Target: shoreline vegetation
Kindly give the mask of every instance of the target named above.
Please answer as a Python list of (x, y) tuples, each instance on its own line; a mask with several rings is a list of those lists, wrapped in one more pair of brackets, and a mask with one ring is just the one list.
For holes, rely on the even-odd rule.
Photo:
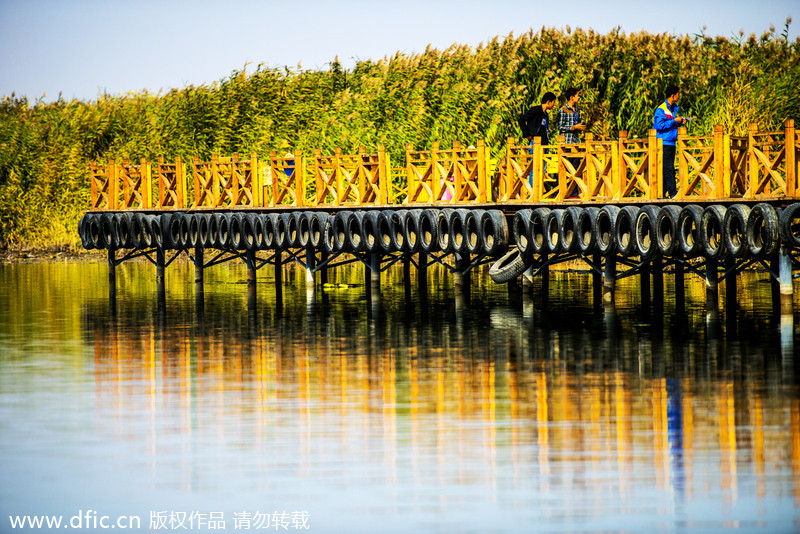
[(0, 104), (0, 252), (0, 261), (26, 253), (83, 256), (76, 224), (90, 204), (89, 161), (191, 158), (219, 155), (320, 150), (331, 154), (337, 146), (345, 153), (384, 144), (393, 161), (403, 161), (406, 143), (425, 150), (434, 142), (450, 147), (455, 140), (467, 145), (482, 138), (493, 152), (501, 150), (507, 137), (520, 137), (515, 118), (548, 91), (561, 95), (570, 86), (581, 88), (581, 106), (596, 137), (613, 138), (623, 129), (632, 137), (645, 135), (651, 124), (653, 110), (663, 99), (663, 89), (671, 82), (682, 88), (681, 110), (694, 118), (689, 135), (708, 135), (717, 123), (733, 134), (742, 135), (753, 121), (762, 131), (780, 129), (786, 119), (800, 119), (800, 40), (788, 41), (789, 18), (781, 32), (771, 28), (760, 35), (721, 37), (613, 32), (601, 35), (591, 30), (548, 29), (496, 38), (478, 46), (454, 45), (444, 51), (429, 47), (423, 53), (360, 61), (351, 69), (344, 69), (336, 58), (326, 70), (257, 67), (251, 74), (244, 69), (211, 84), (172, 89), (165, 93), (134, 92), (119, 96), (103, 95), (92, 101), (29, 102), (26, 97), (4, 96)]

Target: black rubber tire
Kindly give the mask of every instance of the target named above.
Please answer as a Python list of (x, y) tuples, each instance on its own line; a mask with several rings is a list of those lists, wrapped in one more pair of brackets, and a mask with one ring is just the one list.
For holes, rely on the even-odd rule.
[(275, 235), (275, 246), (277, 250), (287, 250), (289, 247), (288, 227), (290, 214), (286, 213), (276, 214)]
[(679, 249), (682, 256), (688, 259), (697, 257), (703, 254), (703, 246), (701, 234), (701, 230), (703, 209), (696, 205), (691, 204), (683, 207), (680, 213), (678, 225)]
[(85, 223), (85, 232), (88, 245), (87, 249), (98, 249), (102, 248), (102, 239), (100, 231), (100, 223), (97, 214), (89, 214), (86, 222)]
[(723, 226), (726, 210), (724, 206), (720, 205), (713, 205), (705, 207), (701, 220), (701, 238), (703, 246), (703, 250), (706, 257), (718, 261), (724, 259), (727, 253), (723, 236)]
[(166, 250), (181, 250), (181, 221), (182, 213), (167, 213), (159, 215), (162, 233), (162, 238), (163, 248)]
[(332, 254), (336, 252), (336, 245), (334, 225), (334, 216), (329, 215), (322, 223), (323, 232), (322, 241), (322, 246), (328, 254)]
[(743, 258), (749, 254), (749, 247), (746, 234), (747, 228), (747, 222), (751, 210), (749, 206), (742, 204), (733, 204), (727, 208), (723, 221), (723, 237), (727, 251), (733, 257), (739, 259)]
[(605, 205), (598, 211), (596, 223), (594, 227), (595, 243), (598, 250), (602, 255), (608, 255), (616, 252), (615, 231), (616, 220), (620, 211), (619, 207), (611, 205)]
[(596, 237), (595, 230), (599, 208), (593, 207), (587, 207), (582, 210), (577, 220), (576, 229), (578, 249), (581, 253), (586, 255), (594, 253), (596, 246)]
[(546, 243), (545, 252), (558, 253), (561, 249), (561, 227), (565, 212), (565, 209), (555, 209), (550, 211), (545, 221), (544, 229), (545, 243)]
[(378, 234), (378, 221), (379, 211), (365, 211), (361, 222), (362, 230), (362, 235), (364, 250), (369, 253), (381, 251)]
[(229, 214), (221, 213), (214, 214), (217, 225), (216, 237), (214, 241), (214, 248), (221, 250), (228, 248), (228, 244), (230, 224)]
[(100, 234), (99, 248), (104, 249), (112, 249), (116, 250), (117, 246), (117, 240), (116, 231), (114, 227), (113, 213), (104, 213), (99, 216)]
[(660, 252), (663, 256), (670, 257), (678, 255), (680, 251), (679, 226), (679, 221), (681, 210), (680, 206), (672, 205), (661, 206), (656, 221), (656, 242)]
[[(141, 213), (135, 213), (132, 218), (130, 231), (133, 248), (141, 250), (147, 248), (152, 240), (152, 238), (149, 227), (144, 215)], [(87, 233), (87, 239), (90, 237)]]
[(577, 228), (578, 221), (583, 208), (576, 206), (570, 206), (564, 210), (564, 214), (559, 229), (559, 242), (561, 251), (567, 253), (573, 253), (579, 250)]
[(323, 241), (324, 233), (324, 228), (325, 222), (328, 218), (328, 214), (323, 212), (311, 212), (309, 220), (309, 244), (312, 248), (317, 249), (321, 248), (321, 245)]
[(312, 212), (305, 211), (298, 214), (300, 215), (296, 217), (297, 225), (297, 243), (299, 247), (304, 249), (308, 246), (310, 239), (310, 229), (312, 214)]
[(778, 217), (774, 208), (770, 204), (762, 203), (758, 203), (751, 209), (746, 228), (747, 243), (752, 256), (757, 257), (769, 256), (775, 252), (779, 245)]
[(378, 244), (381, 250), (385, 253), (390, 253), (398, 251), (394, 247), (394, 243), (392, 237), (392, 219), (395, 213), (394, 210), (383, 210), (378, 213), (378, 226), (377, 228)]
[(493, 264), (489, 270), (489, 274), (492, 280), (496, 283), (506, 283), (517, 278), (530, 266), (533, 260), (532, 257), (523, 255), (517, 250), (511, 250), (504, 255)]
[(459, 208), (452, 211), (449, 215), (448, 219), (449, 233), (452, 252), (462, 255), (467, 253), (466, 219), (469, 212), (467, 209)]
[(200, 226), (202, 218), (201, 214), (190, 213), (183, 216), (187, 231), (187, 236), (186, 243), (184, 248), (189, 248), (190, 246), (193, 250), (197, 245), (199, 241), (202, 245), (202, 240), (200, 236)]
[(176, 216), (179, 221), (179, 249), (184, 250), (188, 248), (191, 240), (190, 229), (190, 222), (191, 214), (182, 213), (182, 214)]
[(452, 252), (452, 241), (450, 237), (450, 217), (454, 210), (453, 208), (445, 208), (440, 210), (437, 216), (437, 224), (436, 228), (438, 239), (438, 247), (443, 253), (448, 254)]
[(217, 221), (216, 217), (212, 214), (204, 214), (204, 218), (207, 222), (208, 232), (205, 240), (203, 244), (205, 248), (213, 248), (217, 237), (218, 230)]
[(389, 225), (389, 232), (391, 243), (391, 248), (398, 252), (403, 252), (407, 251), (407, 244), (405, 236), (405, 210), (399, 210), (397, 211), (392, 211), (388, 219)]
[(257, 228), (257, 215), (250, 213), (242, 214), (241, 221), (241, 230), (243, 243), (243, 247), (247, 250), (259, 250), (263, 239), (263, 231), (259, 228)]
[(247, 246), (246, 238), (244, 232), (244, 214), (239, 212), (232, 214), (230, 221), (229, 240), (230, 247), (236, 250), (245, 250)]
[(365, 242), (363, 235), (363, 225), (364, 211), (353, 211), (349, 216), (347, 220), (347, 243), (349, 250), (357, 252), (362, 252), (366, 249)]
[(415, 253), (419, 251), (421, 247), (419, 232), (423, 210), (421, 209), (412, 209), (406, 211), (404, 215), (403, 228), (407, 251), (411, 253)]
[(286, 239), (288, 248), (299, 248), (299, 222), (303, 212), (291, 212), (287, 219), (287, 235)]
[(781, 211), (779, 219), (779, 234), (784, 245), (793, 248), (800, 248), (800, 203), (795, 203), (788, 206)]
[(85, 227), (86, 219), (88, 215), (86, 212), (79, 220), (77, 225), (77, 229), (78, 235), (81, 240), (81, 246), (86, 249), (85, 231)]
[(656, 228), (660, 207), (652, 205), (645, 205), (639, 211), (635, 225), (635, 241), (636, 249), (641, 261), (648, 261), (660, 254), (660, 250), (658, 246)]
[(263, 237), (264, 248), (269, 250), (276, 249), (278, 245), (277, 229), (279, 218), (276, 214), (267, 214), (264, 216)]
[(346, 210), (338, 212), (334, 217), (333, 224), (333, 231), (335, 250), (341, 252), (349, 251), (349, 244), (347, 234), (348, 221), (353, 212)]
[(635, 206), (623, 206), (617, 215), (614, 228), (614, 239), (615, 249), (622, 257), (630, 257), (637, 254), (635, 234), (636, 228), (636, 222), (639, 212), (639, 208)]
[(152, 215), (147, 215), (146, 218), (147, 224), (150, 229), (150, 243), (147, 245), (158, 248), (164, 248), (162, 220), (160, 216)]
[(436, 209), (425, 209), (420, 217), (419, 224), (419, 234), (420, 248), (427, 253), (433, 253), (439, 251), (438, 220), (440, 210)]
[(499, 210), (484, 210), (481, 216), (480, 225), (481, 240), (483, 243), (483, 252), (487, 255), (493, 257), (505, 252), (508, 247), (510, 234), (508, 225), (508, 221), (504, 213)]
[(130, 233), (130, 229), (132, 218), (132, 214), (128, 212), (116, 213), (114, 216), (114, 224), (116, 236), (116, 247), (119, 249), (132, 249), (132, 241)]
[(469, 254), (483, 254), (484, 246), (483, 236), (481, 230), (481, 220), (485, 212), (483, 209), (474, 209), (468, 211), (465, 220), (464, 234), (466, 242), (466, 249)]
[(519, 251), (524, 255), (528, 255), (532, 254), (531, 245), (529, 237), (530, 231), (532, 209), (526, 208), (515, 212), (515, 213), (512, 219), (512, 232), (514, 239), (514, 243)]
[(530, 253), (539, 254), (547, 253), (546, 223), (551, 211), (549, 208), (536, 208), (531, 213), (530, 228), (528, 236)]

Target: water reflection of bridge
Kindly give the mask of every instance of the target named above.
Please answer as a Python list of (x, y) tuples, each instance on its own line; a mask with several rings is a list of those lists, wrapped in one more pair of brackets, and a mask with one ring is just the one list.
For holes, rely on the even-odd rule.
[[(425, 321), (404, 319), (402, 307), (352, 319), (319, 306), (289, 303), (280, 314), (222, 314), (227, 307), (212, 297), (208, 312), (180, 308), (169, 323), (149, 309), (129, 309), (110, 318), (104, 303), (88, 310), (84, 318), (86, 334), (94, 337), (97, 403), (113, 407), (120, 440), (127, 434), (126, 418), (148, 413), (154, 422), (164, 409), (176, 413), (168, 432), (247, 447), (283, 436), (300, 457), (295, 475), (302, 476), (321, 441), (332, 439), (343, 451), (362, 450), (366, 460), (384, 462), (387, 482), (406, 476), (468, 482), (480, 472), (479, 483), (494, 487), (505, 484), (523, 488), (535, 479), (543, 491), (591, 487), (601, 494), (613, 488), (623, 496), (635, 490), (636, 477), (651, 476), (657, 488), (686, 500), (721, 491), (726, 501), (735, 504), (742, 480), (755, 485), (758, 499), (780, 494), (788, 486), (800, 506), (800, 408), (793, 354), (782, 356), (777, 341), (765, 335), (731, 341), (709, 337), (703, 355), (684, 341), (642, 335), (624, 324), (576, 328), (568, 335), (511, 308), (499, 307), (457, 318), (450, 307), (435, 303)], [(155, 461), (167, 451), (155, 432), (148, 443)], [(790, 485), (773, 485), (777, 471), (793, 473)], [(513, 480), (497, 480), (502, 466), (513, 466)], [(290, 424), (295, 431), (288, 438), (275, 428)], [(488, 338), (482, 335), (487, 316), (493, 327)], [(718, 473), (719, 488), (707, 486)], [(185, 473), (186, 485), (198, 483)]]

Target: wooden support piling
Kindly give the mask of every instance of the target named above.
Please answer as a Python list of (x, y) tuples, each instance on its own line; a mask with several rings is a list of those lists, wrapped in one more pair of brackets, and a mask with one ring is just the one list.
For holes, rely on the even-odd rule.
[(662, 309), (664, 304), (664, 290), (663, 267), (663, 262), (661, 256), (655, 258), (652, 262), (651, 270), (652, 278), (653, 304), (656, 309)]
[(651, 286), (650, 281), (650, 264), (646, 263), (641, 266), (640, 275), (640, 282), (641, 304), (642, 309), (644, 312), (645, 317), (649, 317), (651, 313), (651, 297), (650, 290)]
[(602, 274), (599, 271), (601, 263), (601, 254), (596, 250), (593, 254), (593, 262), (595, 269), (592, 270), (593, 307), (596, 309), (602, 308), (603, 290)]
[(274, 255), (274, 268), (275, 270), (274, 279), (276, 295), (276, 299), (280, 300), (282, 296), (282, 272), (283, 268), (282, 263), (282, 250), (277, 250)]
[(608, 256), (607, 255), (604, 267), (603, 284), (603, 304), (607, 307), (613, 307), (615, 303), (615, 291), (617, 270), (616, 266), (617, 260), (616, 255), (612, 254)]
[(685, 316), (685, 291), (684, 266), (681, 261), (676, 261), (674, 268), (674, 288), (676, 312), (680, 318)]
[(108, 278), (109, 288), (109, 295), (116, 295), (116, 252), (113, 247), (109, 247), (107, 251)]
[(710, 313), (718, 313), (719, 305), (718, 278), (718, 261), (710, 258), (706, 260), (705, 282), (706, 280), (706, 311)]
[(248, 308), (254, 308), (256, 298), (257, 274), (255, 255), (255, 250), (249, 248), (246, 252), (247, 280)]
[(780, 305), (780, 312), (781, 316), (789, 315), (793, 315), (793, 290), (792, 267), (792, 262), (789, 249), (785, 246), (781, 246), (778, 255), (778, 277)]
[(418, 271), (417, 275), (418, 279), (418, 288), (421, 294), (427, 294), (427, 281), (428, 259), (427, 255), (424, 251), (420, 251), (418, 255)]
[(195, 269), (195, 275), (194, 279), (195, 283), (195, 292), (202, 294), (204, 293), (204, 247), (199, 243), (195, 245), (194, 265)]
[(315, 288), (315, 274), (314, 270), (316, 267), (316, 255), (313, 247), (309, 246), (306, 249), (306, 288)]

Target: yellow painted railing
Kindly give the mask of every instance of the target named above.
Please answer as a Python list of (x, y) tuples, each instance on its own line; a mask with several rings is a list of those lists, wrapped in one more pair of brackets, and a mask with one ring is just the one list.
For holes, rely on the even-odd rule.
[[(449, 150), (433, 142), (431, 150), (417, 150), (407, 145), (405, 167), (392, 167), (384, 146), (369, 154), (363, 146), (356, 155), (347, 155), (336, 149), (332, 155), (323, 155), (319, 149), (309, 156), (298, 151), (280, 157), (273, 151), (264, 162), (254, 153), (247, 159), (214, 156), (206, 163), (195, 157), (189, 168), (178, 158), (171, 164), (160, 158), (156, 164), (107, 161), (106, 165), (90, 163), (91, 210), (228, 208), (235, 207), (320, 206), (330, 207), (403, 204), (536, 203), (569, 201), (614, 202), (662, 199), (663, 145), (652, 129), (646, 138), (631, 139), (623, 130), (616, 141), (596, 139), (589, 133), (581, 144), (566, 144), (561, 136), (554, 145), (526, 144), (510, 138), (495, 160), (482, 140), (466, 148), (456, 141)], [(718, 125), (710, 136), (690, 136), (681, 127), (676, 144), (678, 200), (712, 200), (796, 198), (800, 193), (800, 134), (789, 119), (783, 131), (759, 132), (755, 124), (750, 125), (747, 136), (730, 136)]]

